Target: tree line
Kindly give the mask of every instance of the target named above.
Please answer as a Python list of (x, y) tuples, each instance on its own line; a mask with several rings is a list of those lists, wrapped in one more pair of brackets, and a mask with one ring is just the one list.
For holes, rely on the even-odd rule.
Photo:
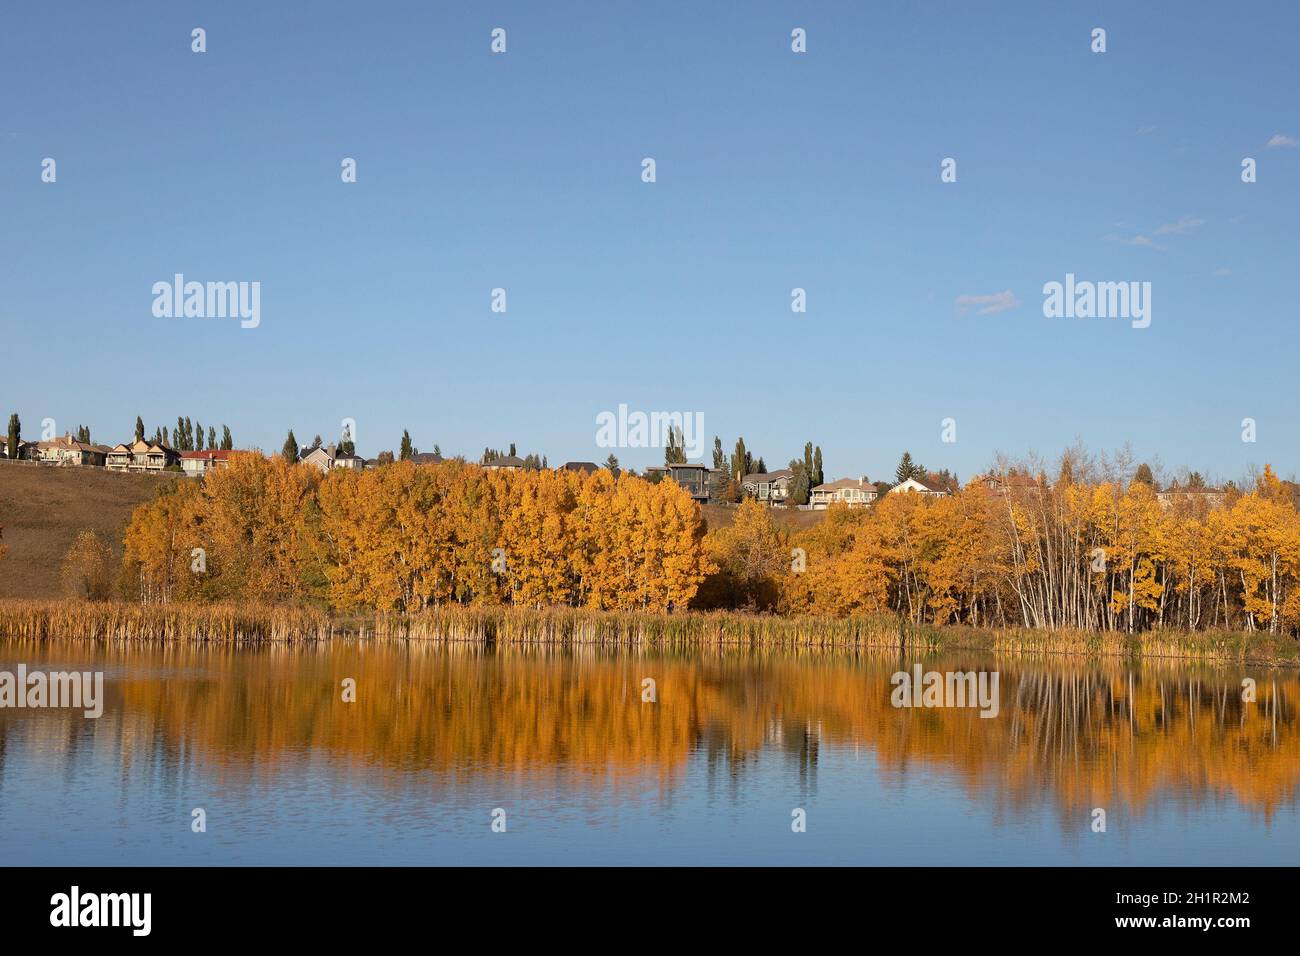
[(412, 612), (446, 603), (540, 607), (563, 605), (608, 609), (667, 611), (687, 608), (709, 569), (702, 542), (704, 526), (698, 507), (675, 482), (653, 483), (600, 470), (591, 475), (543, 470), (495, 471), (459, 461), (420, 465), (404, 461), (363, 471), (335, 470), (327, 474), (284, 458), (236, 454), (228, 467), (209, 472), (201, 482), (182, 482), (135, 510), (125, 535), (123, 582), (128, 594), (146, 602), (246, 600), (325, 603), (339, 612), (361, 609)]
[(1064, 469), (1056, 483), (1022, 474), (995, 493), (979, 480), (944, 498), (905, 493), (885, 494), (866, 510), (832, 506), (821, 523), (800, 532), (785, 531), (756, 501), (742, 504), (732, 525), (705, 538), (716, 573), (705, 583), (697, 603), (708, 607), (744, 607), (790, 614), (892, 613), (915, 623), (1123, 631), (1228, 629), (1293, 633), (1300, 629), (1300, 515), (1296, 510), (1297, 485), (1281, 482), (1268, 466), (1248, 493), (1231, 486), (1218, 495), (1191, 482), (1161, 501), (1151, 481), (1081, 481)]
[(127, 529), (119, 590), (143, 601), (227, 601), (314, 602), (341, 611), (360, 609), (406, 612), (447, 604), (646, 610), (741, 609), (790, 615), (891, 614), (914, 623), (1138, 632), (1152, 629), (1261, 631), (1294, 634), (1300, 629), (1300, 486), (1280, 480), (1268, 466), (1248, 491), (1232, 486), (1213, 494), (1196, 475), (1161, 499), (1145, 470), (1126, 481), (1080, 474), (1066, 462), (1055, 481), (1014, 468), (996, 473), (997, 491), (978, 479), (944, 497), (887, 493), (867, 509), (833, 505), (814, 526), (793, 531), (778, 512), (751, 499), (731, 512), (732, 523), (708, 530), (699, 506), (673, 481), (653, 483), (629, 474), (539, 470), (493, 471), (457, 459), (422, 465), (402, 461), (364, 471), (321, 472), (283, 458), (236, 454), (227, 468), (211, 472), (200, 482), (180, 481), (136, 510)]

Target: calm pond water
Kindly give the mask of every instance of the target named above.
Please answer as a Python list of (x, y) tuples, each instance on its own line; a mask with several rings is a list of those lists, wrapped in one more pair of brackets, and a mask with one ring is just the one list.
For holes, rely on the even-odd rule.
[[(968, 708), (897, 709), (890, 704), (890, 675), (915, 663), (886, 652), (656, 652), (355, 642), (250, 649), (79, 645), (0, 641), (0, 669), (103, 670), (106, 701), (97, 721), (70, 710), (0, 710), (0, 864), (1128, 864), (1295, 864), (1300, 843), (1296, 806), (1300, 774), (1299, 675), (1289, 672), (991, 658), (959, 653), (923, 659), (926, 670), (998, 670), (1000, 709), (993, 719)], [(1240, 701), (1243, 675), (1259, 683), (1256, 703)], [(1106, 809), (1106, 832), (1092, 832), (1093, 808)], [(206, 833), (191, 832), (193, 809), (206, 811)], [(655, 680), (656, 702), (641, 701), (644, 678)], [(344, 679), (356, 680), (356, 702), (342, 701)], [(806, 812), (806, 832), (791, 831), (796, 808)], [(505, 833), (491, 829), (496, 808), (505, 811)]]

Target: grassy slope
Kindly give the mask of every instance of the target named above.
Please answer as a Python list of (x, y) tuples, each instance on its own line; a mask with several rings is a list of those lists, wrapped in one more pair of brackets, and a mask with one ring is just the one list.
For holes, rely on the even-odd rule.
[(62, 468), (3, 462), (0, 466), (0, 524), (9, 553), (0, 560), (0, 598), (13, 597), (51, 598), (60, 596), (60, 565), (69, 547), (81, 529), (93, 529), (120, 555), (123, 533), (134, 506), (153, 497), (154, 490), (168, 481), (168, 477), (108, 472), (100, 468)]

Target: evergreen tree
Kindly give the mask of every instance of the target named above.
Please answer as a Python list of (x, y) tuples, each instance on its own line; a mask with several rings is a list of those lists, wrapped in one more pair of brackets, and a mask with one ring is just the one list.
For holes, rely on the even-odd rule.
[(811, 478), (810, 476), (811, 488), (825, 483), (825, 479), (823, 465), (822, 451), (819, 445), (815, 448)]
[(209, 426), (207, 441), (208, 450), (216, 450), (218, 447), (215, 430), (215, 426)]
[(282, 449), (282, 456), (290, 464), (297, 462), (299, 454), (298, 445), (292, 429), (290, 429)]
[(404, 461), (411, 460), (414, 454), (414, 449), (412, 445), (408, 430), (404, 430), (401, 442), (399, 454), (400, 460)]
[(136, 441), (140, 441), (144, 440), (145, 428), (141, 417), (137, 416), (134, 436)]
[(440, 458), (441, 456), (440, 446), (436, 442), (433, 451), (434, 455)]
[(355, 446), (352, 438), (350, 426), (346, 426), (343, 431), (341, 438), (339, 449), (344, 454), (351, 455), (355, 455)]
[(756, 472), (766, 474), (767, 470), (764, 459), (760, 456), (755, 466)]
[(516, 445), (512, 442), (509, 447), (509, 457), (516, 457)]
[(223, 425), (223, 435), (221, 443), (221, 448), (224, 450), (233, 450), (233, 439), (230, 430), (228, 426)]
[(1152, 470), (1148, 464), (1143, 463), (1138, 466), (1133, 479), (1135, 483), (1145, 484), (1150, 487), (1154, 488), (1154, 478)]
[(19, 417), (17, 413), (12, 413), (8, 423), (7, 450), (8, 457), (12, 460), (18, 458), (18, 446), (21, 439), (21, 425)]
[(605, 467), (612, 473), (615, 478), (619, 477), (620, 471), (619, 460), (612, 452), (608, 457), (605, 463)]
[(721, 440), (719, 436), (715, 436), (713, 454), (712, 466), (714, 470), (725, 470), (726, 466), (726, 459)]
[(923, 466), (913, 462), (909, 452), (905, 451), (901, 458), (895, 475), (897, 485), (910, 479), (921, 480), (926, 476), (926, 471)]

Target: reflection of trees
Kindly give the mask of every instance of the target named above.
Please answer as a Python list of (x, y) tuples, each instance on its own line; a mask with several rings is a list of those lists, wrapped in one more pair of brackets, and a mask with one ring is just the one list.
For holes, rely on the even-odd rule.
[[(364, 770), (387, 769), (375, 782), (427, 780), (419, 771), (440, 771), (443, 779), (485, 773), (564, 774), (569, 786), (631, 785), (655, 774), (665, 795), (677, 786), (692, 754), (697, 754), (713, 778), (738, 787), (762, 754), (777, 754), (800, 790), (814, 788), (821, 747), (855, 745), (871, 749), (887, 773), (904, 773), (917, 766), (958, 778), (970, 791), (990, 792), (1013, 808), (1053, 803), (1064, 812), (1095, 806), (1142, 808), (1164, 791), (1197, 798), (1229, 796), (1266, 817), (1295, 799), (1300, 775), (1300, 736), (1297, 729), (1298, 674), (1260, 672), (1257, 703), (1242, 703), (1240, 673), (1169, 666), (1067, 663), (1058, 659), (1000, 661), (1001, 709), (997, 718), (981, 719), (975, 709), (896, 710), (889, 704), (889, 675), (904, 665), (890, 655), (769, 652), (644, 653), (546, 647), (337, 642), (318, 646), (245, 649), (111, 645), (97, 665), (129, 676), (110, 682), (104, 718), (94, 723), (62, 713), (0, 715), (0, 756), (16, 726), (41, 755), (73, 760), (79, 748), (110, 749), (125, 771), (134, 760), (160, 766), (197, 761), (229, 781), (271, 772), (305, 754), (326, 754)], [(925, 661), (928, 670), (988, 669), (990, 657), (952, 655)], [(48, 646), (11, 644), (13, 659), (40, 660)], [(342, 703), (339, 684), (346, 676), (357, 680), (357, 701)], [(657, 703), (641, 703), (641, 680), (656, 679)]]

